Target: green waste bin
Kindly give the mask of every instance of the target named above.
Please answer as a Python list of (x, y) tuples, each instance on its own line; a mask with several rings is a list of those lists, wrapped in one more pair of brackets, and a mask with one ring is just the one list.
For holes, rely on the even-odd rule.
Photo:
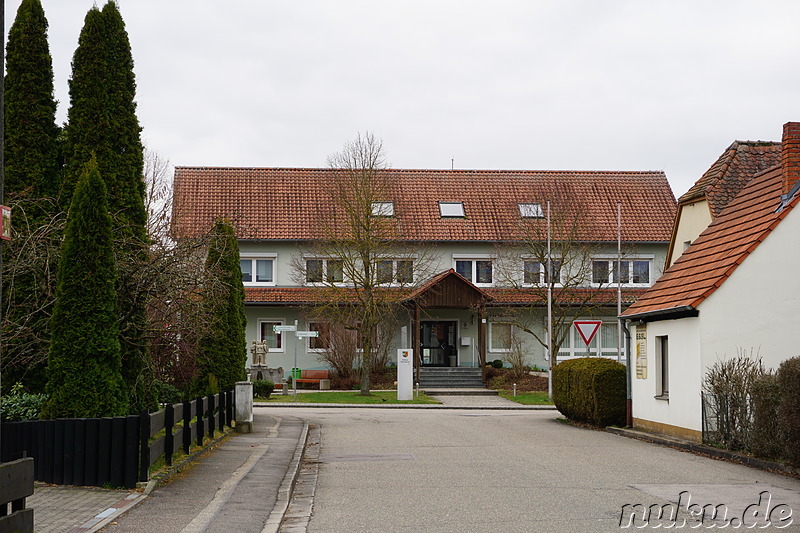
[(291, 371), (291, 375), (293, 380), (300, 379), (301, 377), (301, 369), (299, 368), (292, 368)]

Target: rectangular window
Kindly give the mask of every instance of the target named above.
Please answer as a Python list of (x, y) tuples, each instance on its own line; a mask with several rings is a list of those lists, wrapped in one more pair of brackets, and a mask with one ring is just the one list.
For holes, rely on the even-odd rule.
[(619, 283), (627, 285), (650, 285), (650, 269), (651, 261), (639, 259), (618, 261), (611, 259), (594, 259), (592, 262), (592, 283), (596, 285), (614, 284)]
[[(576, 330), (575, 326), (570, 322), (563, 325), (562, 331), (565, 335), (564, 340), (559, 349), (559, 358), (569, 358), (590, 356), (591, 357), (597, 357), (598, 355), (616, 360), (619, 354), (618, 349), (618, 323), (616, 319), (611, 317), (606, 317), (601, 319), (602, 323), (599, 330), (593, 338), (588, 348), (583, 340)], [(596, 317), (584, 317), (588, 319), (599, 319)]]
[(441, 202), (440, 200), (439, 204), (440, 216), (444, 218), (461, 218), (465, 217), (464, 207), (462, 202)]
[(669, 399), (669, 355), (668, 336), (655, 336), (656, 362), (656, 397), (662, 399)]
[(240, 266), (242, 273), (242, 281), (246, 284), (274, 284), (274, 259), (270, 258), (252, 258), (244, 257), (240, 259)]
[(378, 217), (376, 216), (385, 217), (390, 217), (394, 216), (394, 202), (372, 202), (372, 215)]
[(413, 283), (414, 274), (413, 273), (413, 261), (409, 260), (398, 260), (397, 265), (396, 282), (403, 284)]
[(311, 283), (319, 283), (325, 281), (331, 283), (339, 283), (344, 281), (343, 268), (343, 261), (336, 259), (306, 259), (306, 282)]
[(266, 341), (270, 352), (283, 352), (282, 333), (278, 333), (274, 332), (273, 326), (278, 325), (283, 325), (283, 321), (259, 321), (260, 335), (260, 341)]
[(511, 349), (512, 325), (508, 323), (495, 322), (493, 321), (489, 323), (489, 351), (494, 352), (509, 352)]
[[(541, 262), (533, 260), (523, 260), (523, 284), (540, 284), (549, 283), (550, 277), (546, 275), (546, 265)], [(553, 276), (553, 283), (558, 285), (561, 281), (561, 261), (557, 259), (551, 259), (551, 268)]]
[(383, 260), (377, 262), (377, 282), (380, 284), (385, 284), (392, 283), (393, 279), (393, 261), (389, 260)]
[(537, 203), (519, 203), (518, 206), (521, 218), (540, 218), (544, 217), (544, 215), (541, 204)]
[(308, 346), (309, 350), (318, 351), (322, 351), (330, 348), (330, 324), (326, 322), (309, 322), (309, 331), (316, 331), (320, 334), (316, 337), (308, 337)]
[(493, 260), (489, 259), (457, 259), (455, 262), (455, 268), (456, 272), (474, 284), (489, 285), (493, 283)]

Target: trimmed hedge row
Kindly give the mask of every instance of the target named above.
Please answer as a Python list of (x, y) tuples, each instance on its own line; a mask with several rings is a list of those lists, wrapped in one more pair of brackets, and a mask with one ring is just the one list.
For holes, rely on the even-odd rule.
[(593, 358), (587, 357), (565, 361), (555, 366), (552, 373), (553, 385), (553, 400), (558, 410), (569, 419), (603, 427), (610, 425), (624, 425), (626, 418), (626, 383), (625, 366), (617, 362), (604, 358)]
[(777, 372), (777, 379), (781, 397), (780, 401), (779, 414), (783, 421), (786, 433), (786, 450), (787, 458), (793, 466), (800, 467), (800, 357), (793, 357), (782, 362)]

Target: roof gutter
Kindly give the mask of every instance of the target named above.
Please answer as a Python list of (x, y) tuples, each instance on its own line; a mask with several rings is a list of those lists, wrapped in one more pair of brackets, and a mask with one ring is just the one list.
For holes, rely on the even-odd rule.
[(645, 322), (664, 320), (671, 320), (699, 316), (699, 311), (690, 305), (681, 306), (667, 309), (656, 310), (637, 314), (626, 315), (621, 317), (626, 320)]

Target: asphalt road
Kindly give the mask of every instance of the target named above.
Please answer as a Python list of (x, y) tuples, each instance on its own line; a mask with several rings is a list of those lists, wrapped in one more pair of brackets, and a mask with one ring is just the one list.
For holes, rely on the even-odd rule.
[[(319, 469), (308, 532), (574, 532), (619, 531), (621, 515), (623, 525), (701, 530), (713, 524), (700, 521), (704, 505), (725, 506), (728, 530), (764, 525), (771, 512), (772, 526), (783, 526), (780, 531), (800, 531), (800, 480), (606, 433), (558, 423), (556, 412), (538, 412), (352, 409), (274, 409), (275, 414), (300, 417), (320, 426)], [(644, 525), (644, 512), (631, 516), (632, 506), (623, 511), (623, 506), (640, 504), (663, 510), (661, 522), (654, 512)], [(674, 515), (672, 502), (680, 500), (685, 507)], [(713, 523), (718, 529), (724, 522)]]

